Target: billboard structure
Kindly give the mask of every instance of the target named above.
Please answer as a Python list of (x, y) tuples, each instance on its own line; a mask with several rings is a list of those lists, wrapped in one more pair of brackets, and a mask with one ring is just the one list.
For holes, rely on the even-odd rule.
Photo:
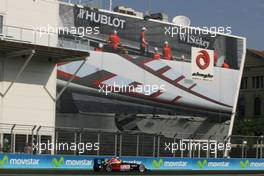
[[(231, 135), (239, 88), (244, 63), (246, 48), (245, 38), (217, 33), (213, 33), (196, 28), (177, 26), (175, 24), (154, 20), (149, 20), (108, 11), (79, 6), (71, 6), (60, 4), (60, 16), (61, 26), (65, 29), (79, 29), (73, 32), (69, 30), (61, 36), (65, 38), (77, 35), (93, 41), (92, 45), (96, 48), (99, 42), (104, 43), (104, 52), (95, 52), (91, 51), (91, 55), (83, 67), (75, 76), (73, 83), (70, 87), (72, 91), (72, 96), (76, 106), (83, 111), (89, 111), (85, 102), (89, 101), (84, 97), (92, 90), (94, 95), (97, 89), (98, 95), (119, 100), (123, 102), (135, 103), (139, 106), (144, 106), (143, 109), (150, 107), (155, 107), (147, 112), (160, 113), (164, 113), (164, 109), (168, 109), (165, 113), (174, 113), (180, 115), (206, 117), (221, 117), (231, 121), (229, 132)], [(75, 70), (81, 65), (81, 61), (66, 63), (58, 65), (58, 75), (61, 80), (66, 80), (75, 73)], [(165, 41), (169, 42), (172, 52), (172, 60), (167, 60), (162, 58), (158, 59), (153, 58), (154, 48), (157, 47), (161, 52)], [(121, 40), (120, 50), (116, 52), (108, 49), (107, 39), (116, 30)], [(140, 55), (140, 33), (143, 27), (147, 28), (146, 39), (149, 45), (147, 55)], [(105, 111), (104, 107), (99, 107), (98, 112)], [(84, 30), (88, 28), (95, 30), (88, 32)], [(224, 63), (228, 65), (228, 69), (223, 67)], [(111, 108), (105, 112), (113, 112)], [(113, 111), (119, 112), (120, 108)], [(127, 109), (126, 112), (132, 109)]]

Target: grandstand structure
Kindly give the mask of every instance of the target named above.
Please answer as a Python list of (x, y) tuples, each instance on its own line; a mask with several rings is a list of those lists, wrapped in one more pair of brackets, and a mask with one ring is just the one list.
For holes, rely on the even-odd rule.
[[(175, 152), (165, 151), (165, 142), (176, 142), (182, 140), (193, 142), (221, 143), (233, 142), (233, 148), (230, 154), (235, 157), (240, 156), (242, 151), (244, 157), (262, 157), (263, 139), (259, 137), (252, 137), (232, 136), (232, 131), (234, 120), (236, 105), (245, 54), (245, 39), (240, 37), (230, 40), (221, 38), (215, 43), (235, 45), (224, 52), (232, 52), (232, 49), (237, 50), (238, 63), (233, 62), (234, 68), (229, 70), (227, 74), (222, 74), (223, 68), (215, 68), (220, 75), (227, 78), (233, 72), (234, 78), (234, 84), (230, 86), (233, 91), (226, 95), (217, 92), (220, 99), (230, 106), (214, 101), (208, 102), (197, 101), (202, 107), (194, 108), (169, 105), (165, 103), (123, 95), (111, 94), (111, 96), (102, 96), (94, 86), (86, 86), (91, 80), (87, 78), (88, 82), (78, 82), (75, 78), (90, 68), (88, 64), (96, 64), (98, 71), (106, 66), (96, 61), (107, 61), (106, 56), (116, 59), (120, 59), (122, 55), (99, 53), (93, 51), (101, 42), (106, 45), (105, 38), (111, 29), (99, 37), (90, 35), (84, 37), (77, 34), (63, 34), (51, 27), (71, 27), (75, 8), (85, 8), (81, 5), (100, 7), (100, 1), (92, 2), (83, 2), (77, 6), (72, 3), (79, 3), (74, 1), (37, 0), (39, 1), (24, 0), (23, 3), (15, 0), (0, 0), (0, 16), (2, 20), (0, 28), (0, 137), (0, 146), (9, 145), (9, 152), (23, 154), (25, 143), (36, 144), (50, 141), (55, 142), (77, 143), (84, 142), (100, 142), (100, 150), (83, 153), (83, 155), (148, 156), (203, 157), (227, 157), (225, 152), (212, 153), (191, 149), (184, 152)], [(134, 59), (140, 54), (137, 45), (137, 41), (124, 38), (124, 46)], [(143, 18), (126, 15), (100, 9), (100, 13), (112, 15), (119, 15), (132, 21), (137, 20), (144, 21)], [(60, 151), (54, 150), (45, 152), (37, 150), (36, 153), (61, 154), (79, 155), (78, 151)], [(154, 20), (148, 20), (154, 24), (171, 24)], [(190, 48), (179, 44), (184, 52), (190, 52)], [(70, 63), (78, 63), (73, 66), (65, 67)], [(229, 100), (223, 100), (231, 95), (235, 95)], [(147, 77), (155, 82), (160, 79)], [(185, 62), (182, 66), (190, 64), (190, 60)], [(202, 105), (210, 107), (207, 112)], [(196, 101), (195, 99), (189, 98), (185, 101)], [(120, 68), (118, 63), (111, 62)], [(169, 66), (174, 67), (176, 61)], [(188, 89), (196, 88), (196, 84)], [(126, 64), (128, 59), (121, 62)], [(248, 144), (253, 146), (251, 151)], [(180, 57), (176, 51), (176, 58)], [(183, 83), (190, 84), (187, 80)], [(121, 58), (129, 58), (127, 55)], [(185, 55), (191, 58), (190, 54)], [(220, 54), (220, 49), (216, 51)]]

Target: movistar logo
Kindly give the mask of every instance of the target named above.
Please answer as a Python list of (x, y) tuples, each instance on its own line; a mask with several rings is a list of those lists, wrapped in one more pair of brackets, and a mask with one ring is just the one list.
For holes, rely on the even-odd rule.
[(202, 170), (204, 168), (207, 163), (207, 160), (203, 160), (202, 162), (199, 160), (198, 159), (197, 166), (200, 167)]
[(158, 160), (160, 161), (154, 160), (152, 161), (152, 165), (157, 169), (164, 163), (162, 159)]
[(4, 164), (8, 164), (8, 161), (9, 159), (7, 155), (3, 155), (5, 156), (0, 160), (0, 166), (1, 168)]
[(244, 161), (240, 161), (240, 165), (242, 169), (243, 167), (243, 169), (247, 167), (250, 163), (249, 164), (249, 160), (245, 160), (247, 161), (242, 162)]
[(54, 158), (52, 160), (51, 165), (55, 167), (60, 167), (63, 163), (64, 165), (64, 158), (62, 157), (58, 158), (60, 159)]

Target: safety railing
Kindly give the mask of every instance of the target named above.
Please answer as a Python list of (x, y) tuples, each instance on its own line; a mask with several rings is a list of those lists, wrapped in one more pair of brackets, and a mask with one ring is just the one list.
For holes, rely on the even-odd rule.
[(73, 35), (72, 34), (70, 38), (62, 37), (58, 37), (61, 36), (59, 32), (63, 33), (66, 32), (58, 28), (56, 28), (51, 26), (47, 26), (36, 28), (26, 28), (14, 26), (4, 25), (3, 24), (2, 29), (0, 35), (0, 40), (12, 41), (13, 42), (23, 43), (35, 45), (40, 45), (50, 47), (55, 47), (74, 50), (85, 51), (90, 50), (90, 43), (92, 40), (85, 38), (83, 38), (77, 35)]
[(53, 47), (57, 47), (58, 39), (58, 35), (56, 32), (46, 31), (39, 29), (35, 29), (19, 27), (15, 26), (3, 25), (2, 30), (2, 34), (1, 32), (0, 37), (2, 40), (6, 40), (15, 42), (26, 43), (31, 44), (48, 46)]
[[(108, 130), (88, 129), (57, 127), (56, 128), (30, 125), (6, 124), (0, 124), (0, 151), (7, 153), (20, 153), (43, 154), (55, 154), (78, 155), (104, 155), (127, 156), (143, 156), (166, 157), (191, 157), (222, 158), (228, 156), (224, 153), (229, 141), (230, 143), (229, 157), (238, 158), (263, 158), (264, 140), (263, 136), (235, 136), (226, 137), (208, 134), (196, 134), (194, 138), (189, 138), (190, 134), (181, 134), (181, 138), (171, 137), (171, 134), (149, 134), (136, 131), (122, 131)], [(54, 147), (56, 145), (66, 145), (63, 149)], [(83, 147), (87, 144), (89, 149)], [(48, 148), (52, 143), (54, 146)], [(180, 144), (183, 147), (180, 149)], [(81, 146), (83, 148), (77, 148)]]

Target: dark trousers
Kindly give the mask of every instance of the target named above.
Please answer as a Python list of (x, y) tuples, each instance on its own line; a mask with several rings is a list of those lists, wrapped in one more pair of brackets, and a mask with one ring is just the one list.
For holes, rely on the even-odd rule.
[(140, 46), (140, 53), (142, 56), (146, 56), (147, 54), (147, 52), (146, 47), (144, 47)]

